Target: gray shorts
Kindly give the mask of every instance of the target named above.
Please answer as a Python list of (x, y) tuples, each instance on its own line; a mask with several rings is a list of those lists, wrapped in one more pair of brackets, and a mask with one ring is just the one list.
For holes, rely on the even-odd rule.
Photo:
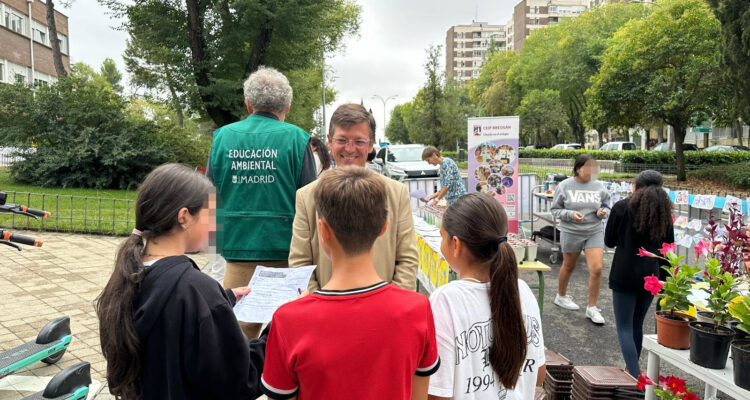
[(585, 249), (594, 248), (604, 248), (604, 235), (601, 231), (591, 235), (581, 235), (563, 232), (561, 232), (560, 241), (561, 252), (566, 253), (579, 253)]

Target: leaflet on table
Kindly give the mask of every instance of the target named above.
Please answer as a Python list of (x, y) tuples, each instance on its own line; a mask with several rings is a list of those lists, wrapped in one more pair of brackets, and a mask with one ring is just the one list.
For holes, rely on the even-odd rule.
[(411, 190), (410, 196), (415, 198), (418, 199), (427, 199), (427, 195), (428, 196), (424, 189), (416, 189), (412, 191)]
[(307, 289), (311, 275), (315, 269), (315, 265), (295, 268), (274, 268), (261, 266), (257, 267), (248, 285), (251, 289), (250, 293), (244, 297), (235, 305), (234, 310), (236, 316), (239, 321), (255, 323), (266, 323), (271, 321), (273, 314), (280, 306), (289, 301), (296, 299), (302, 291)]
[(699, 219), (692, 219), (687, 225), (687, 229), (689, 229), (695, 231), (700, 231), (702, 227), (702, 221)]

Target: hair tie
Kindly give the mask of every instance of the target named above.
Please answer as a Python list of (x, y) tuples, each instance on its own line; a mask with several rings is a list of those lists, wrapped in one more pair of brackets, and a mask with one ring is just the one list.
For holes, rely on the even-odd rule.
[(502, 237), (498, 237), (495, 241), (496, 245), (500, 245), (502, 243), (507, 241), (507, 237), (505, 236), (500, 236)]
[(142, 237), (142, 231), (139, 230), (134, 228), (132, 231), (132, 234), (137, 236)]

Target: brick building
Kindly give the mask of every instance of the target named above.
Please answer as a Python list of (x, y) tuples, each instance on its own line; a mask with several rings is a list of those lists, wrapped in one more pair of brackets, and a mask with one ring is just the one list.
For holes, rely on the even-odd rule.
[(523, 46), (523, 43), (533, 30), (552, 24), (558, 23), (564, 19), (576, 17), (586, 10), (592, 4), (598, 4), (604, 0), (522, 0), (514, 6), (514, 10), (513, 17), (506, 28), (506, 30), (512, 32), (512, 40), (509, 39), (508, 50), (512, 49), (519, 52)]
[[(54, 66), (52, 50), (46, 16), (46, 6), (43, 0), (0, 0), (0, 82), (5, 83), (24, 82), (22, 83), (47, 84), (55, 81), (57, 76)], [(55, 17), (56, 25), (63, 63), (66, 69), (70, 72), (70, 65), (68, 35), (68, 17), (55, 10)]]

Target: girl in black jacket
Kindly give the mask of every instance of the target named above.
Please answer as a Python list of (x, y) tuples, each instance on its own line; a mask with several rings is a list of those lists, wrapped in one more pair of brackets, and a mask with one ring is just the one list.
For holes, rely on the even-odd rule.
[(658, 171), (647, 170), (642, 172), (635, 178), (635, 191), (630, 198), (619, 201), (613, 206), (605, 231), (605, 244), (609, 247), (616, 247), (609, 278), (609, 286), (613, 293), (613, 306), (619, 343), (629, 372), (634, 378), (640, 374), (639, 360), (643, 336), (642, 328), (644, 319), (650, 307), (653, 297), (644, 287), (644, 276), (661, 276), (659, 259), (637, 256), (641, 247), (657, 255), (662, 243), (674, 243), (674, 234), (672, 220), (672, 204), (662, 185), (662, 176)]
[(248, 293), (248, 288), (223, 290), (217, 282), (201, 272), (185, 252), (198, 250), (207, 245), (210, 220), (208, 204), (213, 187), (205, 177), (184, 166), (166, 163), (152, 171), (140, 186), (135, 210), (136, 228), (119, 249), (113, 274), (97, 301), (96, 308), (100, 326), (100, 338), (103, 354), (107, 362), (107, 379), (111, 393), (121, 399), (252, 399), (260, 397), (259, 382), (264, 360), (267, 331), (260, 338), (249, 342), (242, 332), (232, 310), (236, 300)]

